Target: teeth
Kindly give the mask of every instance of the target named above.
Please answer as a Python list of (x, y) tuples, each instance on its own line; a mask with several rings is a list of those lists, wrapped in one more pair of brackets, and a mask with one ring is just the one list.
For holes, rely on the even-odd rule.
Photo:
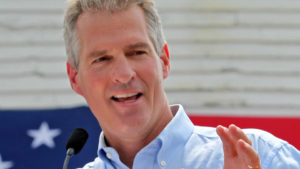
[(131, 97), (137, 95), (137, 93), (132, 93), (130, 94), (126, 94), (118, 95), (114, 96), (114, 97), (119, 99)]

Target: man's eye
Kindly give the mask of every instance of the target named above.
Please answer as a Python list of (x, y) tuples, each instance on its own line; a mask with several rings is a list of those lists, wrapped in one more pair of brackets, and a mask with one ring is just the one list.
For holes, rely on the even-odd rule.
[(125, 53), (126, 56), (137, 56), (147, 54), (147, 52), (143, 50), (139, 50), (135, 51), (130, 51)]
[(105, 61), (109, 59), (109, 57), (104, 56), (99, 58), (98, 57), (95, 61), (94, 59), (94, 63), (101, 62)]
[(127, 56), (136, 56), (146, 54), (146, 52), (141, 50), (137, 50), (139, 51), (135, 51), (129, 52), (128, 51)]
[(147, 53), (144, 51), (135, 51), (134, 54), (137, 55), (141, 55)]

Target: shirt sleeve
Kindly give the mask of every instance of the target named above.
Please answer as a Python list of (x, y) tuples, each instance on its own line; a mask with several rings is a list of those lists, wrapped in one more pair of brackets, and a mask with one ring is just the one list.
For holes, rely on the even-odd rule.
[(247, 136), (252, 140), (253, 146), (252, 144), (253, 147), (258, 153), (259, 154), (262, 166), (263, 169), (300, 169), (300, 151), (298, 150), (293, 146), (287, 142), (281, 139), (276, 137), (270, 133), (267, 132), (262, 130), (252, 129), (248, 129), (244, 130), (247, 134)]
[(283, 144), (282, 145), (274, 155), (274, 157), (271, 161), (269, 166), (266, 168), (271, 169), (300, 169), (300, 152), (296, 148), (291, 145), (287, 143)]

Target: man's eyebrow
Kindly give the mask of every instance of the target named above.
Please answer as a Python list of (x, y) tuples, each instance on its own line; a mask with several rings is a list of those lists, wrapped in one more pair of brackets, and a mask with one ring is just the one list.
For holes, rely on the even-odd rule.
[(150, 48), (150, 47), (147, 43), (143, 42), (138, 42), (134, 44), (131, 44), (125, 47), (126, 49), (130, 49), (143, 48)]
[(87, 56), (91, 57), (95, 57), (100, 56), (107, 54), (107, 50), (96, 50), (94, 51), (93, 51)]
[[(138, 42), (134, 44), (131, 44), (125, 47), (126, 49), (130, 49), (143, 48), (148, 48), (149, 50), (150, 46), (146, 43), (144, 42)], [(95, 50), (88, 54), (88, 57), (95, 57), (104, 55), (108, 53), (108, 51), (106, 50)]]

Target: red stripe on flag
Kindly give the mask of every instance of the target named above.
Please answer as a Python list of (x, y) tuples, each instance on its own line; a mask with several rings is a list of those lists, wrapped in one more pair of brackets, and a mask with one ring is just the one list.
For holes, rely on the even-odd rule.
[(229, 126), (227, 125), (234, 124), (242, 128), (254, 128), (261, 129), (267, 131), (280, 138), (287, 141), (298, 149), (300, 150), (300, 118), (298, 117), (242, 117), (220, 116), (200, 116), (190, 115), (189, 117), (195, 125), (206, 126), (216, 127), (218, 125)]

